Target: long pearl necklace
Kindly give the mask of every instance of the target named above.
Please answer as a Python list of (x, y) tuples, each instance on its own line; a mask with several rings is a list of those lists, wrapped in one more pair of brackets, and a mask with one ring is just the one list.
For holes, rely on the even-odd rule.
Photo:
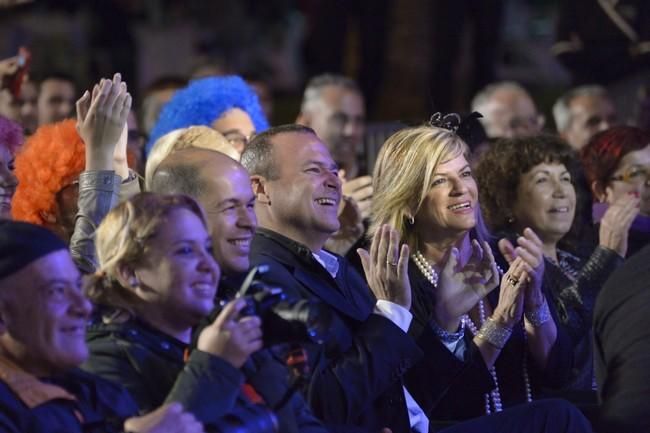
[[(501, 412), (503, 408), (498, 380), (495, 364), (489, 370), (495, 385), (494, 389), (484, 395), (485, 403), (485, 413), (489, 414), (493, 412)], [(413, 256), (414, 262), (425, 278), (436, 288), (439, 278), (438, 274), (418, 250)], [(475, 336), (487, 318), (486, 316), (483, 298), (478, 302), (479, 312), (479, 318), (480, 322), (477, 326), (467, 314), (460, 318)], [(523, 359), (523, 376), (527, 402), (532, 402), (532, 390), (528, 373), (527, 362), (527, 350), (524, 350)], [(527, 340), (527, 336), (524, 327), (524, 347), (526, 346)], [(498, 268), (499, 273), (503, 274), (502, 268)]]

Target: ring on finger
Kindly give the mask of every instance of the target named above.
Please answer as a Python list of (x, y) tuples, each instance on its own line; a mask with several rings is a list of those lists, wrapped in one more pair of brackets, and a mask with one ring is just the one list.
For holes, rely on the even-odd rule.
[(511, 276), (508, 276), (507, 278), (507, 282), (514, 286), (518, 284), (519, 283), (519, 279), (515, 277)]
[(386, 263), (390, 266), (396, 267), (398, 264), (398, 262), (397, 261), (393, 261), (387, 260)]

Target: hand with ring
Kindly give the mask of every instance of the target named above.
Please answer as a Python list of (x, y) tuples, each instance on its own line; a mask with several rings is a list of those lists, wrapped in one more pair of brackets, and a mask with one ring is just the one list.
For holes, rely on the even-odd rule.
[(357, 252), (361, 259), (366, 279), (373, 293), (378, 300), (388, 300), (409, 310), (411, 306), (411, 288), (408, 276), (409, 247), (405, 244), (400, 247), (400, 240), (398, 232), (388, 225), (384, 225), (373, 235), (370, 252), (359, 248)]
[(491, 318), (504, 326), (511, 328), (521, 319), (524, 309), (524, 299), (526, 284), (529, 272), (533, 271), (523, 258), (517, 257), (513, 261), (508, 270), (504, 275), (501, 281), (499, 297), (498, 303)]

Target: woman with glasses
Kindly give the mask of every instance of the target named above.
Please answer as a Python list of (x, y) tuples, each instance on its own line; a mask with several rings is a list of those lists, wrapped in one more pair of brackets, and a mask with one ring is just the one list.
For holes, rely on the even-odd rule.
[(499, 140), (487, 151), (477, 168), (477, 179), (480, 186), (480, 202), (487, 224), (494, 233), (510, 241), (500, 241), (500, 249), (506, 261), (510, 255), (519, 255), (519, 246), (515, 250), (514, 245), (520, 244), (526, 227), (530, 228), (540, 237), (545, 262), (543, 280), (544, 291), (552, 296), (547, 300), (558, 313), (560, 326), (570, 335), (573, 345), (572, 377), (567, 389), (587, 391), (582, 397), (588, 401), (595, 398), (591, 340), (591, 321), (596, 295), (610, 274), (620, 263), (625, 255), (627, 232), (637, 210), (638, 199), (629, 195), (616, 200), (603, 219), (599, 235), (599, 245), (588, 258), (578, 256), (583, 246), (571, 244), (567, 235), (574, 228), (577, 204), (575, 182), (578, 166), (572, 149), (557, 136), (541, 136)]
[(639, 212), (633, 222), (629, 232), (626, 253), (628, 257), (650, 243), (650, 134), (638, 128), (627, 126), (619, 126), (600, 133), (594, 136), (580, 154), (581, 161), (594, 198), (593, 213), (594, 222), (603, 225), (603, 216), (608, 208), (617, 201), (626, 196), (635, 196), (638, 200)]

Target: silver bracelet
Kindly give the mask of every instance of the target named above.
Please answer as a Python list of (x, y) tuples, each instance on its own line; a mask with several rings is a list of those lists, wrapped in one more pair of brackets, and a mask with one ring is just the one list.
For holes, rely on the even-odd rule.
[(512, 329), (498, 323), (489, 316), (485, 321), (476, 335), (476, 337), (483, 339), (498, 349), (503, 349), (509, 338), (512, 332)]
[(552, 317), (550, 311), (548, 304), (544, 297), (544, 301), (535, 311), (526, 311), (524, 314), (526, 322), (527, 321), (534, 327), (539, 327), (551, 320)]

